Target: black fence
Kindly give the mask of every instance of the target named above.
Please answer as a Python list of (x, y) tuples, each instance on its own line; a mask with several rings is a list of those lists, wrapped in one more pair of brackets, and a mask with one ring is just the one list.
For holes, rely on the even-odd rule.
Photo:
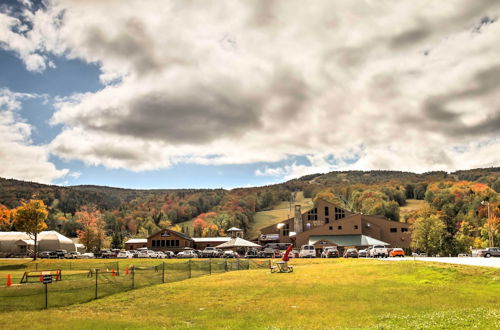
[[(243, 259), (209, 259), (205, 260), (190, 260), (182, 262), (162, 262), (156, 265), (141, 266), (137, 265), (128, 266), (120, 270), (118, 263), (98, 263), (94, 265), (80, 264), (80, 268), (84, 266), (87, 269), (76, 269), (77, 263), (70, 266), (66, 263), (50, 264), (51, 269), (58, 268), (57, 275), (47, 270), (40, 269), (26, 270), (28, 272), (39, 272), (40, 276), (31, 276), (35, 280), (22, 284), (16, 282), (11, 286), (0, 286), (0, 309), (5, 311), (18, 310), (34, 310), (54, 307), (58, 307), (87, 302), (96, 299), (117, 293), (157, 284), (173, 282), (201, 276), (232, 271), (265, 268), (270, 268), (269, 260), (263, 261)], [(51, 280), (51, 283), (43, 283), (44, 279)], [(65, 274), (65, 270), (71, 270), (70, 274)]]

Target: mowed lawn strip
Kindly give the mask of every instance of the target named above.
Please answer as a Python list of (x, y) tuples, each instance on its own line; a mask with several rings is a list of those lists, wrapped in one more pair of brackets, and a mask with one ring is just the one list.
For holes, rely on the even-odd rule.
[(0, 313), (0, 319), (11, 328), (124, 328), (160, 328), (164, 327), (189, 328), (330, 328), (338, 327), (387, 328), (462, 328), (467, 327), (500, 328), (500, 270), (456, 265), (431, 264), (419, 262), (389, 263), (373, 260), (338, 260), (292, 260), (296, 272), (289, 274), (270, 274), (268, 270), (251, 270), (206, 276), (173, 283), (158, 285), (114, 295), (84, 304), (44, 311)]

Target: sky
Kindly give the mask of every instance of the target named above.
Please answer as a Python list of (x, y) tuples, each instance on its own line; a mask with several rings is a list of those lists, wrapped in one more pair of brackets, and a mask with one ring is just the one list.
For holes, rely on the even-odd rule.
[(397, 170), (419, 172), (500, 166), (500, 1), (489, 0), (411, 1), (301, 1), (297, 0), (275, 1), (195, 0), (191, 1), (119, 0), (50, 0), (42, 1), (0, 1), (0, 177), (64, 185), (92, 184), (133, 188), (227, 188), (266, 185), (310, 174), (341, 170)]

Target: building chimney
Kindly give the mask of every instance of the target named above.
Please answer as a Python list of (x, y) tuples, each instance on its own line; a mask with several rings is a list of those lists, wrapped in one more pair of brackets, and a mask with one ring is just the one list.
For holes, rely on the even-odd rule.
[(301, 205), (295, 205), (294, 227), (294, 230), (297, 234), (303, 232), (303, 226), (301, 210)]

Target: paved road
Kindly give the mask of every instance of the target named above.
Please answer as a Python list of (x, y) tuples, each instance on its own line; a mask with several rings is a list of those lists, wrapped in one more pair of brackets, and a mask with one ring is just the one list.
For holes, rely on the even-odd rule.
[(458, 264), (476, 266), (480, 266), (500, 268), (500, 258), (493, 258), (471, 257), (460, 257), (462, 258), (454, 257), (408, 257), (406, 258), (386, 258), (380, 260), (395, 261), (416, 260), (423, 261), (438, 262)]

